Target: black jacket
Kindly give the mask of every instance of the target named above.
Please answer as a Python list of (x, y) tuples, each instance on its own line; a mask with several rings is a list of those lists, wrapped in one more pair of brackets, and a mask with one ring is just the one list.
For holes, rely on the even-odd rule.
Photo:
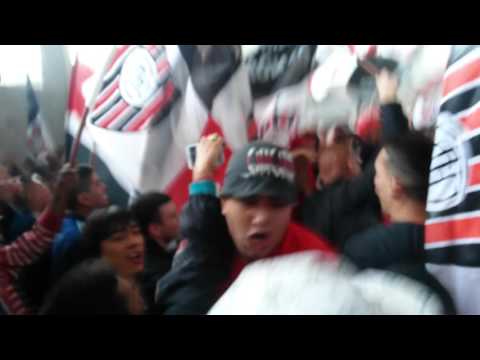
[[(189, 241), (187, 248), (174, 258), (171, 270), (158, 281), (155, 297), (154, 313), (169, 314), (206, 314), (219, 297), (222, 285), (228, 281), (234, 256), (234, 245), (228, 230), (226, 222), (221, 212), (220, 200), (214, 196), (202, 195), (190, 196), (188, 203), (181, 214), (181, 236)], [(392, 111), (397, 117), (392, 119), (394, 123), (385, 127), (391, 132), (397, 132), (398, 128), (403, 126), (402, 119), (398, 120), (398, 108)], [(363, 180), (370, 188), (372, 193), (373, 178), (370, 182)], [(401, 108), (394, 104), (393, 108), (398, 107), (402, 116)], [(399, 127), (396, 123), (400, 123)]]
[(173, 254), (160, 247), (153, 239), (146, 239), (145, 269), (142, 275), (142, 279), (143, 293), (149, 309), (154, 306), (154, 297), (157, 281), (170, 270), (173, 258)]
[(182, 212), (180, 220), (181, 224), (181, 234), (183, 238), (188, 240), (187, 248), (174, 258), (171, 270), (157, 282), (155, 312), (167, 315), (182, 314), (206, 314), (219, 297), (222, 285), (228, 280), (234, 255), (234, 246), (227, 227), (226, 221), (221, 212), (220, 200), (214, 196), (204, 195), (190, 196), (188, 203)]
[(373, 162), (371, 162), (361, 175), (351, 180), (338, 182), (325, 189), (316, 192), (304, 200), (300, 208), (301, 223), (309, 229), (325, 237), (338, 248), (341, 249), (346, 240), (355, 234), (365, 230), (370, 227), (377, 225), (381, 216), (380, 206), (374, 190), (374, 171)]
[(343, 253), (349, 259), (361, 270), (369, 268), (382, 270), (386, 270), (406, 276), (423, 284), (439, 296), (443, 304), (445, 313), (450, 314), (455, 314), (455, 308), (452, 298), (443, 286), (439, 283), (437, 279), (426, 270), (425, 263), (424, 238), (424, 225), (408, 223), (396, 223), (388, 226), (379, 225), (353, 237), (346, 242)]
[[(305, 199), (299, 210), (301, 223), (314, 232), (324, 236), (336, 246), (341, 249), (347, 239), (356, 234), (378, 224), (381, 219), (381, 211), (379, 202), (374, 190), (374, 163), (380, 146), (367, 145), (363, 147), (368, 155), (367, 163), (361, 175), (349, 180), (342, 180), (323, 189), (317, 191)], [(403, 112), (401, 105), (397, 103), (381, 105), (380, 109), (382, 125), (382, 142), (408, 132), (408, 121)]]

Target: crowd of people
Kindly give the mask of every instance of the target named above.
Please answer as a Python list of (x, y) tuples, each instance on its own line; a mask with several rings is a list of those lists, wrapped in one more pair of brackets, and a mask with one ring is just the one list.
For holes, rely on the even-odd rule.
[(85, 165), (72, 166), (67, 164), (59, 171), (56, 180), (18, 177), (7, 169), (0, 169), (1, 232), (0, 261), (0, 311), (6, 314), (206, 314), (227, 291), (246, 267), (259, 260), (308, 251), (320, 251), (326, 259), (344, 259), (359, 273), (373, 268), (413, 280), (442, 303), (442, 314), (455, 314), (455, 306), (447, 290), (425, 269), (424, 230), (429, 169), (433, 145), (431, 136), (411, 130), (397, 98), (398, 81), (394, 74), (384, 70), (376, 77), (380, 106), (378, 124), (361, 136), (347, 129), (336, 129), (324, 138), (309, 134), (289, 149), (261, 141), (252, 142), (234, 153), (229, 162), (222, 187), (219, 192), (214, 181), (219, 157), (223, 150), (223, 139), (217, 135), (203, 137), (198, 144), (188, 203), (180, 210), (168, 195), (158, 192), (143, 193), (125, 209), (110, 205), (105, 185), (92, 167)]

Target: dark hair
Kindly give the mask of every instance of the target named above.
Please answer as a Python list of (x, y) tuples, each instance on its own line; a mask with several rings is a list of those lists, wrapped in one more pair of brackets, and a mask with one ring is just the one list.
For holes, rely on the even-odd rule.
[(119, 291), (119, 284), (117, 276), (113, 268), (104, 261), (100, 260), (90, 260), (79, 265), (65, 275), (58, 283), (49, 295), (40, 312), (41, 315), (66, 315), (70, 314), (83, 315), (111, 314), (114, 315), (130, 314), (127, 299)]
[(87, 260), (101, 258), (101, 244), (115, 233), (123, 231), (133, 224), (137, 224), (131, 212), (113, 206), (109, 208), (96, 210), (88, 218), (86, 224), (82, 232), (80, 239), (71, 246), (62, 256), (64, 265), (61, 270), (57, 269), (57, 273), (54, 276), (54, 281), (60, 278), (66, 273), (79, 264)]
[(78, 204), (78, 197), (81, 193), (88, 192), (90, 189), (91, 183), (91, 179), (94, 172), (92, 167), (86, 164), (82, 164), (77, 167), (77, 185), (72, 189), (68, 195), (68, 208), (71, 210), (75, 210)]
[(170, 202), (171, 198), (167, 195), (163, 193), (155, 192), (143, 194), (131, 205), (131, 209), (137, 221), (141, 231), (144, 236), (148, 238), (148, 226), (153, 222), (157, 222), (161, 223), (162, 220), (158, 213), (158, 209), (162, 206)]
[(433, 142), (427, 137), (421, 133), (416, 131), (411, 131), (408, 134), (391, 139), (384, 144), (384, 148), (388, 156), (388, 165), (394, 176), (399, 179), (404, 188), (407, 195), (417, 201), (425, 203), (427, 198), (429, 183), (430, 166), (433, 147)]
[(82, 233), (82, 237), (79, 243), (77, 259), (84, 260), (90, 258), (96, 258), (101, 257), (101, 243), (109, 238), (114, 234), (125, 230), (134, 223), (136, 226), (136, 221), (131, 211), (114, 207), (95, 211), (88, 219)]

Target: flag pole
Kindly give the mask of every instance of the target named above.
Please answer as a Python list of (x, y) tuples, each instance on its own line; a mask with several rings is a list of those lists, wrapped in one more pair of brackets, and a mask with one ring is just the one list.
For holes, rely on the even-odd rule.
[(362, 60), (359, 59), (358, 62), (361, 67), (370, 75), (374, 77), (379, 73), (379, 69), (376, 66), (366, 59)]
[(98, 79), (90, 100), (85, 109), (82, 117), (80, 126), (77, 132), (75, 140), (71, 150), (70, 155), (69, 161), (72, 166), (75, 165), (80, 143), (81, 137), (84, 129), (86, 125), (86, 121), (91, 110), (94, 105), (96, 99), (100, 90), (105, 75), (116, 51), (116, 46), (114, 46), (110, 53), (105, 63)]
[[(79, 65), (78, 58), (78, 54), (76, 54), (74, 63), (71, 70), (70, 75), (69, 89), (68, 100), (65, 116), (65, 132), (68, 133), (68, 126), (70, 121), (70, 112), (72, 108), (72, 97), (74, 94), (74, 90), (76, 89), (77, 75)], [(69, 162), (69, 155), (66, 145), (63, 151), (63, 162)], [(70, 153), (73, 146), (73, 141), (70, 147)]]
[(362, 68), (370, 75), (374, 77), (379, 73), (379, 69), (365, 57), (364, 60), (360, 58), (359, 54), (356, 53), (353, 45), (347, 45), (348, 48), (351, 54), (355, 56), (357, 59), (357, 64)]
[(96, 153), (96, 143), (93, 139), (92, 151), (91, 149), (89, 164), (92, 169), (96, 168), (95, 167)]

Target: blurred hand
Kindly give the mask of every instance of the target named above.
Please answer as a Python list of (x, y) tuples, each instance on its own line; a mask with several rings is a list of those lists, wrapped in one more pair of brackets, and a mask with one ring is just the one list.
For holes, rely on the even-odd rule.
[(11, 178), (4, 180), (0, 182), (0, 199), (1, 201), (10, 202), (15, 198), (15, 196), (23, 192), (23, 186), (19, 178), (15, 177), (17, 178)]
[(384, 69), (376, 76), (376, 80), (377, 90), (379, 95), (379, 99), (381, 104), (391, 103), (396, 101), (398, 88), (398, 77), (394, 74), (385, 69)]
[(314, 150), (303, 148), (300, 148), (290, 151), (292, 156), (295, 162), (297, 159), (304, 158), (308, 160), (308, 161), (312, 163), (316, 163), (317, 159), (317, 154)]
[(348, 131), (348, 129), (346, 129), (342, 126), (334, 126), (327, 130), (325, 141), (325, 146), (329, 147), (335, 145), (335, 144), (339, 144), (347, 140), (349, 136)]
[(217, 160), (220, 158), (224, 148), (223, 146), (224, 144), (223, 138), (217, 134), (213, 134), (207, 137), (202, 137), (199, 142), (197, 147), (195, 164), (193, 170), (193, 181), (196, 181), (204, 179), (212, 179), (214, 175), (217, 165)]
[(69, 194), (77, 184), (77, 176), (76, 169), (72, 167), (67, 163), (61, 168), (54, 190), (54, 195), (52, 201), (52, 206), (54, 211), (59, 215), (63, 215), (67, 207), (68, 197)]

